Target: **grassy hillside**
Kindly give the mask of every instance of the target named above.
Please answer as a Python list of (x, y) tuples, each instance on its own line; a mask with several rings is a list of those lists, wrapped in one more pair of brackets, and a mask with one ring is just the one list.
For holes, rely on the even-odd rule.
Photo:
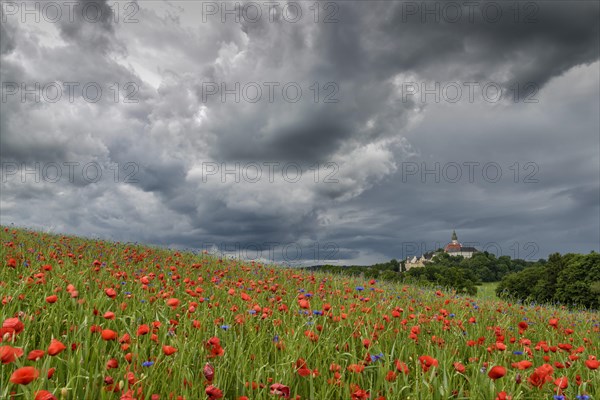
[(114, 243), (1, 227), (0, 292), (1, 349), (0, 398), (31, 399), (273, 399), (277, 398), (322, 399), (545, 399), (561, 396), (570, 399), (599, 399), (599, 313), (513, 304), (481, 294), (476, 298), (395, 283), (235, 261), (133, 244)]

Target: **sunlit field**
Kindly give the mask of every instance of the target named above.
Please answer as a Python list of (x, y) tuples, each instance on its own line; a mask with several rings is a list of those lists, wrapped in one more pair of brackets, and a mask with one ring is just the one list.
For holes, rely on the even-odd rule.
[(496, 282), (485, 282), (478, 286), (477, 294), (477, 298), (486, 300), (497, 299), (497, 297), (495, 293), (496, 288), (499, 284)]
[(489, 295), (471, 298), (445, 292), (384, 282), (287, 269), (255, 263), (218, 259), (210, 255), (52, 235), (2, 227), (1, 238), (0, 298), (1, 346), (0, 398), (5, 399), (316, 399), (600, 399), (599, 313), (508, 303)]

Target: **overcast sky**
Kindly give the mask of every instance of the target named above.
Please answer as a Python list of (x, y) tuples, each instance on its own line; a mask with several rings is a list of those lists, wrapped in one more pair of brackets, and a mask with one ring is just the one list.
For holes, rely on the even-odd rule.
[(420, 254), (447, 244), (454, 228), (462, 243), (501, 255), (536, 260), (552, 253), (599, 251), (600, 233), (600, 17), (598, 1), (477, 1), (473, 2), (351, 1), (314, 2), (80, 1), (66, 2), (3, 2), (0, 38), (2, 97), (0, 116), (0, 154), (2, 165), (0, 223), (116, 240), (213, 251), (294, 264), (365, 264)]

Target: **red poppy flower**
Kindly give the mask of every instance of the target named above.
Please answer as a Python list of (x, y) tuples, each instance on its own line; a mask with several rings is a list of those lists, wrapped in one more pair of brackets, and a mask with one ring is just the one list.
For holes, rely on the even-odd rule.
[(409, 373), (409, 369), (406, 363), (403, 362), (399, 360), (397, 360), (395, 364), (396, 368), (398, 371), (403, 373), (406, 375), (410, 374)]
[(310, 375), (312, 371), (306, 366), (306, 361), (302, 358), (298, 358), (294, 364), (294, 367), (299, 376), (306, 376)]
[(393, 371), (388, 371), (385, 377), (385, 380), (389, 382), (394, 382), (397, 378), (397, 374)]
[(270, 394), (277, 395), (284, 398), (289, 398), (290, 396), (290, 391), (289, 387), (279, 383), (275, 383), (270, 386)]
[(35, 361), (41, 358), (45, 355), (45, 351), (43, 350), (41, 350), (37, 349), (39, 350), (34, 350), (30, 351), (27, 357), (28, 360)]
[(34, 400), (57, 400), (57, 398), (51, 393), (45, 390), (36, 391)]
[(521, 333), (528, 329), (528, 323), (524, 321), (522, 321), (518, 323), (519, 330)]
[(568, 386), (568, 378), (566, 377), (560, 377), (556, 379), (555, 378), (554, 385), (558, 388), (562, 390), (566, 389)]
[(58, 299), (58, 296), (56, 295), (52, 295), (47, 297), (46, 298), (46, 302), (50, 304), (51, 304), (55, 303)]
[(438, 365), (438, 360), (430, 356), (426, 355), (418, 357), (421, 364), (423, 371), (426, 372), (432, 367), (437, 367)]
[(524, 370), (529, 368), (533, 366), (533, 364), (531, 361), (527, 360), (523, 360), (515, 363), (512, 363), (511, 366), (520, 370)]
[(115, 331), (108, 329), (104, 329), (103, 331), (102, 329), (101, 335), (103, 340), (108, 341), (116, 340), (117, 338), (117, 334)]
[(137, 336), (145, 335), (149, 333), (150, 329), (148, 325), (144, 324), (142, 325), (140, 325), (137, 330)]
[(11, 346), (0, 346), (0, 359), (2, 364), (7, 364), (15, 361), (17, 358), (22, 356), (24, 352), (21, 348), (15, 348)]
[(103, 318), (111, 320), (114, 320), (115, 318), (115, 313), (111, 311), (107, 311), (103, 316)]
[(369, 392), (359, 388), (356, 388), (351, 394), (351, 399), (354, 400), (366, 400), (370, 398), (370, 396)]
[(504, 391), (501, 391), (497, 396), (495, 400), (512, 400), (512, 397), (507, 395), (508, 394)]
[(585, 361), (585, 366), (591, 370), (595, 370), (599, 368), (600, 367), (600, 363), (594, 356), (590, 356), (588, 360)]
[(304, 309), (308, 309), (310, 308), (310, 304), (308, 300), (304, 299), (300, 300), (299, 299), (299, 304), (300, 308)]
[(347, 367), (348, 371), (355, 373), (362, 373), (365, 367), (364, 365), (360, 364), (351, 364)]
[(165, 345), (163, 345), (162, 349), (164, 354), (168, 356), (169, 356), (177, 352), (177, 349), (171, 346)]
[(167, 306), (174, 308), (175, 308), (180, 304), (180, 300), (176, 298), (171, 298), (166, 301)]
[(546, 383), (552, 381), (551, 375), (553, 372), (553, 367), (548, 364), (543, 364), (543, 365), (535, 369), (533, 373), (529, 376), (528, 380), (530, 384), (536, 387), (540, 388)]
[(219, 399), (223, 397), (223, 394), (221, 390), (216, 387), (212, 385), (210, 385), (206, 387), (205, 392), (210, 400), (214, 400)]
[(453, 365), (456, 371), (462, 374), (464, 374), (466, 370), (465, 366), (462, 363), (458, 362), (454, 362)]
[(110, 298), (115, 298), (117, 296), (117, 292), (112, 288), (109, 288), (105, 289), (105, 294)]
[(221, 347), (219, 338), (215, 337), (211, 337), (207, 342), (205, 346), (212, 353), (208, 356), (211, 357), (223, 356), (224, 354), (224, 349)]
[(14, 371), (10, 378), (10, 382), (16, 384), (26, 385), (30, 383), (39, 377), (39, 371), (33, 367), (28, 366), (26, 367), (22, 367)]
[(4, 333), (8, 332), (9, 333), (19, 334), (20, 333), (24, 330), (24, 324), (17, 318), (9, 318), (5, 320), (4, 321), (1, 327), (6, 329)]
[(49, 346), (47, 351), (50, 356), (54, 356), (57, 355), (67, 348), (66, 347), (62, 342), (61, 342), (56, 339), (52, 339), (51, 343)]
[(243, 301), (250, 301), (252, 300), (251, 296), (250, 296), (246, 293), (241, 293), (241, 295), (240, 296)]
[(506, 374), (506, 368), (502, 366), (493, 366), (488, 373), (488, 376), (493, 380), (495, 380), (504, 377)]

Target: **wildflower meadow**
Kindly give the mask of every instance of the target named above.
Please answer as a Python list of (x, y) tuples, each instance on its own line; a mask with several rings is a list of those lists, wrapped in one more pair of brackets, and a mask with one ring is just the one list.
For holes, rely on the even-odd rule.
[(286, 399), (499, 399), (600, 399), (599, 312), (513, 303), (505, 300), (474, 297), (397, 283), (220, 258), (206, 253), (185, 252), (130, 243), (116, 243), (2, 227), (0, 267), (0, 359), (0, 399), (63, 399)]

